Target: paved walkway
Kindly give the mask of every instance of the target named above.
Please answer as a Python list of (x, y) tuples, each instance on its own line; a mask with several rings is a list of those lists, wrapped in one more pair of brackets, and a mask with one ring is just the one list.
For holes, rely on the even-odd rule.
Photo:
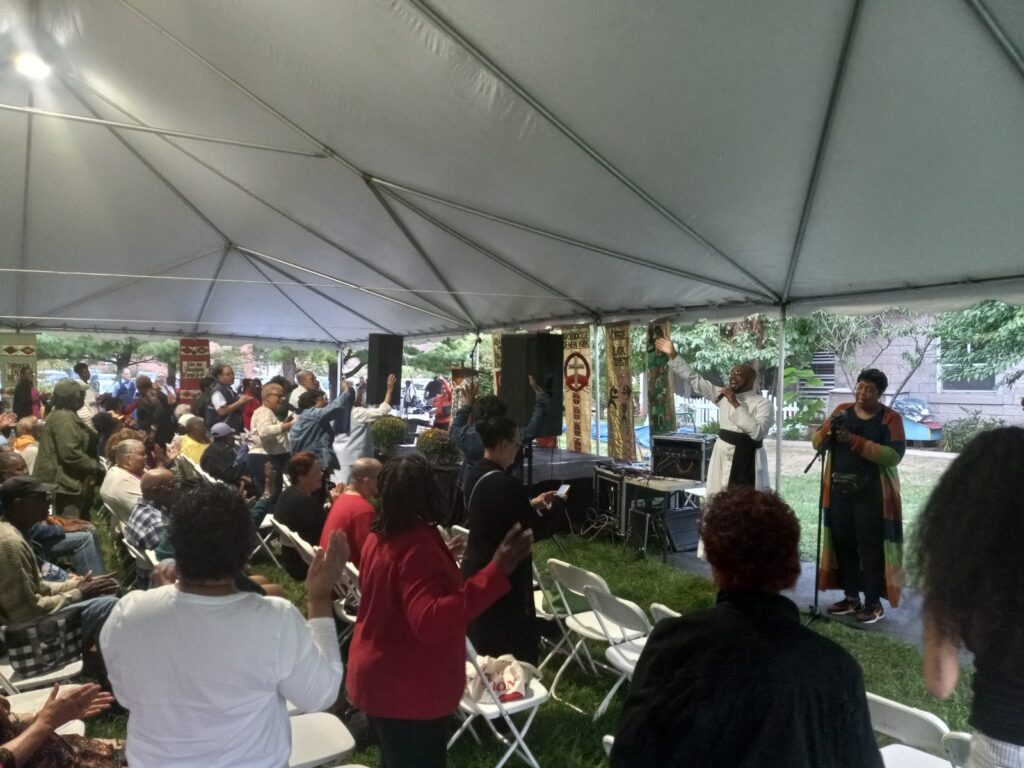
[[(893, 610), (885, 602), (886, 614), (884, 618), (872, 625), (860, 625), (850, 617), (829, 617), (821, 620), (839, 621), (867, 632), (882, 634), (921, 647), (921, 595), (915, 590), (908, 589), (903, 592), (899, 608)], [(807, 614), (814, 598), (814, 562), (803, 562), (800, 578), (794, 588), (783, 593), (797, 604), (803, 614)], [(692, 553), (668, 554), (668, 562), (681, 570), (711, 578), (709, 565)], [(841, 597), (840, 591), (819, 592), (819, 608), (826, 617), (827, 606)]]

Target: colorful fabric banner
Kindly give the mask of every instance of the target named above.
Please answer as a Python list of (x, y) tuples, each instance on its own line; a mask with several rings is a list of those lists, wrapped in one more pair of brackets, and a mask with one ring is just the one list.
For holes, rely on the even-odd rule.
[(502, 354), (501, 333), (492, 333), (494, 366), (493, 367), (493, 376), (494, 394), (497, 395), (499, 393), (500, 385), (502, 362)]
[[(0, 376), (2, 380), (3, 393), (10, 404), (14, 389), (19, 381), (21, 368), (25, 366), (32, 367), (34, 377), (37, 369), (36, 346), (36, 335), (31, 333), (0, 334)], [(38, 379), (35, 386), (40, 389)]]
[(592, 453), (591, 432), (591, 414), (592, 394), (591, 385), (592, 363), (590, 327), (578, 325), (561, 329), (564, 342), (564, 395), (563, 400), (567, 433), (566, 446), (568, 450), (581, 453)]
[(657, 351), (655, 341), (660, 338), (670, 338), (670, 324), (668, 320), (655, 320), (647, 326), (646, 347), (646, 358), (647, 372), (646, 381), (649, 425), (651, 434), (662, 434), (676, 432), (676, 424), (674, 404), (674, 393), (671, 380), (671, 372), (668, 366), (668, 356)]
[(205, 339), (194, 339), (182, 338), (179, 343), (180, 373), (179, 377), (180, 383), (178, 403), (190, 404), (196, 400), (200, 393), (200, 381), (210, 373), (210, 341)]
[(636, 461), (637, 456), (634, 427), (634, 413), (632, 391), (630, 323), (618, 323), (604, 326), (607, 367), (609, 388), (607, 417), (608, 429), (608, 455), (613, 458), (628, 461)]

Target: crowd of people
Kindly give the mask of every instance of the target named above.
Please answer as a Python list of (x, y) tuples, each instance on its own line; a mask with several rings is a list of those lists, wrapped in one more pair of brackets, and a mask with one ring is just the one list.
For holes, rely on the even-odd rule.
[[(365, 714), (388, 768), (444, 766), (451, 719), (464, 692), (466, 637), (480, 653), (538, 664), (542, 633), (534, 609), (532, 544), (554, 532), (561, 501), (552, 491), (533, 496), (511, 472), (532, 427), (518, 429), (500, 398), (468, 392), (467, 404), (453, 415), (452, 438), (465, 452), (460, 482), (470, 534), (448, 540), (437, 527), (446, 516), (432, 469), (420, 454), (375, 459), (369, 425), (389, 412), (397, 377), (388, 376), (385, 402), (368, 406), (348, 383), (330, 400), (312, 373), (235, 387), (231, 366), (217, 365), (195, 404), (181, 405), (165, 381), (124, 377), (113, 411), (88, 394), (89, 366), (79, 365), (36, 413), (0, 420), (14, 434), (0, 454), (0, 622), (11, 627), (74, 612), (99, 681), (128, 712), (127, 760), (132, 766), (284, 766), (290, 751), (288, 704), (308, 712), (350, 704)], [(705, 506), (700, 538), (719, 593), (715, 607), (657, 623), (636, 665), (611, 753), (612, 766), (881, 766), (859, 666), (849, 652), (802, 626), (796, 605), (782, 594), (800, 576), (798, 520), (782, 498), (761, 486), (763, 440), (772, 421), (753, 389), (753, 371), (740, 365), (725, 387), (714, 387), (688, 369), (667, 340), (661, 346), (674, 372), (719, 405), (733, 435), (716, 445), (715, 486)], [(925, 599), (924, 680), (935, 696), (950, 696), (959, 675), (961, 646), (975, 654), (972, 767), (1024, 766), (1019, 700), (1024, 630), (1013, 609), (1020, 573), (1012, 551), (1024, 526), (1016, 468), (1024, 458), (1024, 429), (1005, 428), (978, 437), (951, 466), (923, 510), (914, 553)], [(829, 612), (872, 624), (899, 602), (903, 576), (898, 465), (906, 450), (901, 425), (881, 399), (888, 382), (874, 368), (861, 373), (853, 402), (839, 406), (813, 437), (827, 457), (823, 490), (824, 524), (823, 587), (844, 590)], [(77, 695), (55, 693), (36, 717), (12, 728), (0, 707), (3, 765), (28, 765), (62, 720), (99, 712), (115, 701), (94, 685)], [(268, 513), (311, 546), (314, 558), (283, 546), (281, 562), (290, 577), (307, 585), (305, 618), (280, 588), (249, 572), (260, 524)], [(125, 592), (106, 566), (89, 513), (103, 503), (130, 546), (157, 554), (150, 588)], [(358, 571), (359, 606), (344, 664), (332, 604), (344, 596), (346, 562)], [(532, 424), (542, 418), (548, 401), (539, 390)], [(35, 402), (32, 386), (22, 388), (20, 404)]]

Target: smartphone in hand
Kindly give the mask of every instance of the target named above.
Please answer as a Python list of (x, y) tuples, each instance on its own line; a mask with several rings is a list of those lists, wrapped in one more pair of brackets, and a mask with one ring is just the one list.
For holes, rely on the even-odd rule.
[(567, 497), (570, 490), (570, 484), (562, 484), (558, 489), (555, 494), (558, 497), (564, 500)]

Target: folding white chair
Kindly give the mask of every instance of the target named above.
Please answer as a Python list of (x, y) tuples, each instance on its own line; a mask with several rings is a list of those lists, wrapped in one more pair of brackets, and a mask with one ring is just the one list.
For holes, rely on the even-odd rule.
[(873, 729), (900, 742), (880, 749), (886, 768), (948, 768), (949, 761), (936, 755), (944, 754), (943, 737), (950, 732), (948, 726), (934, 714), (899, 703), (871, 693), (867, 693), (868, 706)]
[(281, 536), (283, 544), (295, 548), (300, 556), (307, 565), (312, 563), (315, 556), (315, 552), (312, 546), (289, 528), (275, 518), (271, 521), (273, 526)]
[[(520, 700), (502, 702), (491, 686), (486, 683), (480, 701), (475, 700), (465, 691), (459, 706), (459, 715), (464, 718), (462, 725), (451, 738), (448, 743), (449, 750), (468, 728), (479, 743), (479, 738), (471, 728), (472, 722), (478, 718), (483, 718), (494, 736), (509, 747), (494, 768), (501, 768), (514, 753), (534, 768), (540, 768), (539, 764), (525, 742), (525, 737), (541, 705), (549, 699), (549, 693), (535, 676), (530, 680), (528, 693)], [(472, 665), (479, 679), (485, 679), (478, 663), (475, 649), (467, 637), (466, 643), (467, 659)], [(499, 733), (492, 721), (500, 718), (505, 721), (508, 737)], [(530, 712), (521, 728), (513, 721), (511, 715)]]
[(83, 666), (81, 658), (62, 667), (40, 675), (31, 677), (24, 677), (15, 672), (5, 657), (0, 663), (0, 689), (6, 694), (16, 694), (41, 688), (49, 688), (56, 682), (62, 682), (74, 677), (82, 672)]
[(602, 739), (602, 745), (605, 751), (606, 756), (610, 756), (614, 742), (614, 737), (610, 735), (605, 735)]
[[(559, 630), (561, 636), (557, 644), (547, 638), (541, 637), (541, 643), (549, 645), (551, 649), (538, 666), (538, 671), (542, 671), (547, 664), (559, 653), (569, 653), (565, 649), (571, 647), (571, 642), (564, 625), (563, 620), (566, 615), (556, 604), (554, 597), (545, 585), (541, 574), (537, 566), (533, 564), (533, 571), (535, 586), (533, 593), (534, 598), (535, 614), (539, 619), (555, 622)], [(584, 671), (586, 669), (577, 657), (577, 662)]]
[(972, 737), (970, 733), (958, 731), (951, 731), (943, 736), (942, 743), (945, 753), (953, 768), (964, 768), (967, 766), (971, 744)]
[(183, 454), (179, 454), (183, 458), (203, 481), (208, 484), (213, 485), (221, 484), (221, 480), (218, 480), (201, 468), (200, 464), (196, 462), (189, 457)]
[[(144, 588), (148, 586), (150, 577), (153, 569), (157, 562), (154, 554), (151, 558), (147, 550), (140, 550), (133, 545), (125, 538), (123, 540), (123, 545), (134, 560), (137, 575), (136, 580), (137, 586)], [(125, 528), (121, 527), (123, 537)]]
[(254, 557), (260, 550), (264, 551), (278, 568), (282, 567), (278, 559), (270, 547), (270, 542), (276, 533), (273, 515), (268, 513), (264, 517), (258, 529), (257, 534), (259, 542), (251, 557)]
[(456, 525), (452, 525), (450, 531), (452, 537), (453, 537), (459, 534), (462, 534), (468, 537), (470, 532), (468, 528), (462, 526)]
[(660, 603), (652, 603), (650, 607), (651, 616), (655, 624), (666, 618), (677, 618), (681, 616), (680, 613)]
[(359, 589), (359, 571), (351, 562), (347, 562), (342, 577), (336, 585), (336, 590), (341, 597), (333, 601), (333, 608), (336, 618), (345, 624), (338, 636), (339, 644), (343, 643), (352, 634), (357, 619), (359, 603), (361, 599), (361, 593)]
[[(562, 675), (570, 663), (582, 649), (592, 670), (596, 673), (596, 665), (586, 646), (586, 640), (595, 640), (603, 643), (607, 641), (599, 622), (593, 611), (574, 611), (566, 593), (585, 599), (584, 587), (591, 586), (610, 594), (607, 584), (599, 575), (557, 559), (548, 559), (547, 566), (562, 604), (567, 612), (564, 621), (566, 629), (580, 638), (571, 648), (571, 652), (559, 669), (551, 686), (551, 697), (558, 699), (554, 692)], [(642, 633), (632, 633), (628, 639), (639, 637)]]
[[(34, 716), (46, 703), (50, 695), (50, 688), (5, 696), (10, 706), (10, 712), (19, 716)], [(56, 729), (56, 733), (63, 736), (72, 735), (85, 736), (85, 723), (81, 720), (72, 720)], [(59, 688), (61, 694), (79, 689), (82, 685), (63, 685)]]
[(289, 768), (314, 768), (338, 761), (355, 750), (355, 741), (346, 727), (336, 716), (326, 713), (309, 713), (290, 717), (292, 751), (289, 760)]
[(652, 628), (642, 609), (634, 603), (615, 596), (593, 586), (584, 586), (584, 592), (603, 632), (608, 646), (605, 651), (605, 657), (613, 668), (619, 673), (619, 677), (594, 714), (594, 722), (602, 716), (622, 683), (631, 678)]
[(446, 529), (442, 525), (438, 524), (436, 528), (444, 541), (448, 544), (450, 542), (452, 537)]

